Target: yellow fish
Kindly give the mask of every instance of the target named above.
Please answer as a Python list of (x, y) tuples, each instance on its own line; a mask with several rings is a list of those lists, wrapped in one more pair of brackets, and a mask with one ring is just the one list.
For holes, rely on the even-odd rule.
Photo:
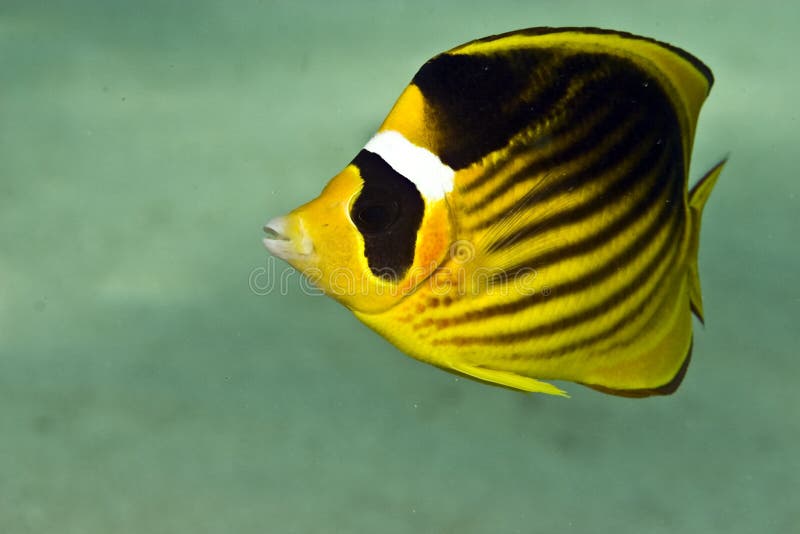
[(318, 198), (265, 225), (267, 250), (285, 260), (401, 350), (422, 361), (483, 382), (524, 391), (566, 395), (544, 379), (574, 381), (607, 393), (635, 397), (672, 393), (679, 386), (688, 365), (692, 343), (692, 313), (703, 318), (697, 259), (701, 212), (725, 161), (715, 166), (688, 192), (688, 172), (697, 116), (713, 82), (712, 71), (696, 58), (675, 46), (626, 33), (592, 28), (533, 28), (475, 40), (432, 58), (420, 68), (377, 132), (344, 170), (330, 181)]

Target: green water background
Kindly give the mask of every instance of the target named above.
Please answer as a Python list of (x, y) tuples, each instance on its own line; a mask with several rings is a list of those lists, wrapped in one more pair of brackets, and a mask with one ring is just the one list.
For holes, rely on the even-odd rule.
[[(787, 2), (658, 1), (346, 2), (0, 1), (0, 533), (441, 533), (705, 533), (798, 532), (800, 480), (799, 322), (797, 41), (798, 5)], [(672, 397), (635, 401), (610, 397), (567, 383), (572, 400), (520, 394), (463, 380), (407, 358), (329, 299), (304, 295), (296, 279), (264, 296), (250, 289), (250, 274), (268, 266), (260, 241), (263, 222), (313, 197), (367, 140), (418, 67), (432, 55), (469, 39), (519, 28), (546, 25), (591, 25), (631, 31), (680, 45), (710, 64), (718, 80), (698, 123), (692, 180), (727, 153), (732, 157), (706, 209), (700, 251), (707, 326), (696, 325), (694, 360), (682, 388)]]

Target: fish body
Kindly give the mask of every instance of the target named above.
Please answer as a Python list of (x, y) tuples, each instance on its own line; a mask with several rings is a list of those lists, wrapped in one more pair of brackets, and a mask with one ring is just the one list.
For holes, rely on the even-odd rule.
[(319, 287), (353, 311), (358, 318), (412, 357), (475, 380), (525, 391), (565, 394), (546, 380), (570, 380), (609, 393), (635, 397), (674, 392), (686, 372), (692, 345), (692, 310), (702, 321), (702, 302), (696, 261), (702, 209), (725, 161), (719, 163), (689, 192), (686, 185), (698, 112), (714, 81), (710, 70), (695, 57), (671, 45), (625, 33), (589, 28), (534, 28), (476, 40), (436, 56), (422, 66), (376, 133), (343, 171), (332, 179), (318, 198), (267, 224), (266, 248), (306, 274)]

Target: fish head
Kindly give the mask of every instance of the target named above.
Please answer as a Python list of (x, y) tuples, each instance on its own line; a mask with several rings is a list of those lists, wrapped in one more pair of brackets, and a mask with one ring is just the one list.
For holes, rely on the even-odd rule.
[(451, 217), (446, 197), (428, 199), (410, 184), (384, 183), (367, 185), (357, 165), (351, 164), (331, 180), (318, 197), (283, 216), (272, 219), (264, 227), (266, 236), (262, 241), (269, 252), (286, 261), (305, 276), (311, 283), (352, 310), (364, 313), (379, 313), (387, 310), (409, 295), (430, 276), (447, 256), (451, 241)]

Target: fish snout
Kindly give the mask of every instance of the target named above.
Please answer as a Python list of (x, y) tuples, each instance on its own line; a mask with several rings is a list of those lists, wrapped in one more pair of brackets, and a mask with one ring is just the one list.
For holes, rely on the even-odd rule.
[(271, 219), (263, 227), (266, 236), (262, 241), (266, 249), (273, 255), (291, 263), (295, 261), (307, 259), (314, 250), (313, 243), (303, 227), (302, 223), (297, 217), (290, 215)]

